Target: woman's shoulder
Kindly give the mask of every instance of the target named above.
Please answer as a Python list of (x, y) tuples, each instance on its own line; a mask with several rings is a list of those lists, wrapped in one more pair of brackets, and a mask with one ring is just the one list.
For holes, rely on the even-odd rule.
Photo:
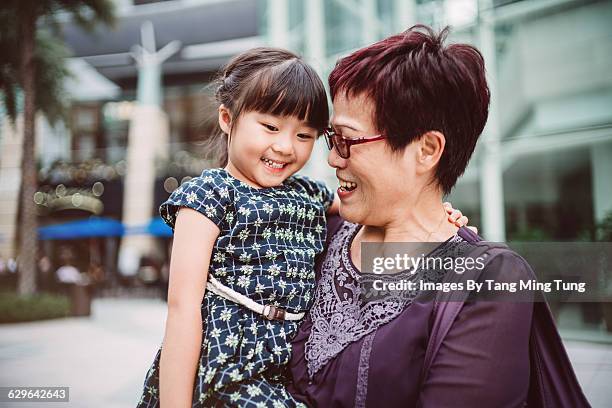
[(474, 244), (479, 254), (476, 258), (480, 258), (484, 262), (483, 275), (487, 278), (495, 278), (496, 281), (503, 282), (516, 282), (523, 280), (535, 279), (535, 273), (524, 257), (505, 244), (482, 241)]

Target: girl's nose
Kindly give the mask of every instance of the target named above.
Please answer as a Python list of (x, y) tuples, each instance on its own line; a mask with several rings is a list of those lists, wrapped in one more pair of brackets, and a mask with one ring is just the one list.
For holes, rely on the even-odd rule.
[(275, 142), (272, 146), (272, 150), (278, 153), (283, 155), (288, 156), (293, 154), (293, 144), (290, 135), (279, 135)]

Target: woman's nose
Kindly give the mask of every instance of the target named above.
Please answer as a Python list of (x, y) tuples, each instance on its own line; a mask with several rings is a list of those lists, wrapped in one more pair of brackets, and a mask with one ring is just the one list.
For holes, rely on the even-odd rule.
[(328, 161), (327, 159), (329, 166), (330, 166), (334, 168), (339, 168), (341, 169), (346, 167), (347, 163), (347, 159), (342, 159), (344, 158), (340, 157), (335, 148), (332, 148), (329, 152), (328, 157)]

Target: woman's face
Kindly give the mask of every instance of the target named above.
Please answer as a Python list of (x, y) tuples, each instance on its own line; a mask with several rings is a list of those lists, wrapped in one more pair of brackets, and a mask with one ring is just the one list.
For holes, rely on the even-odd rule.
[[(417, 167), (415, 162), (416, 150), (415, 143), (410, 144), (402, 151), (393, 153), (385, 140), (351, 146), (349, 159), (342, 159), (333, 148), (330, 152), (328, 158), (329, 165), (335, 168), (340, 185), (338, 192), (341, 201), (340, 214), (344, 219), (354, 223), (373, 226), (384, 226), (392, 222), (412, 201), (420, 188), (415, 184)], [(380, 133), (373, 122), (374, 105), (370, 98), (364, 95), (347, 96), (341, 91), (333, 101), (334, 112), (331, 121), (332, 127), (347, 138), (371, 137)], [(349, 183), (349, 191), (343, 188), (345, 181)]]

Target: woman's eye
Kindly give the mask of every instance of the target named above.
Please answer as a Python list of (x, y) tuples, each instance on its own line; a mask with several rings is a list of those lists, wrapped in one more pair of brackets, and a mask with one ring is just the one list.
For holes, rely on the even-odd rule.
[(271, 131), (275, 131), (274, 132), (279, 130), (278, 128), (272, 125), (264, 123), (261, 124), (269, 130)]

